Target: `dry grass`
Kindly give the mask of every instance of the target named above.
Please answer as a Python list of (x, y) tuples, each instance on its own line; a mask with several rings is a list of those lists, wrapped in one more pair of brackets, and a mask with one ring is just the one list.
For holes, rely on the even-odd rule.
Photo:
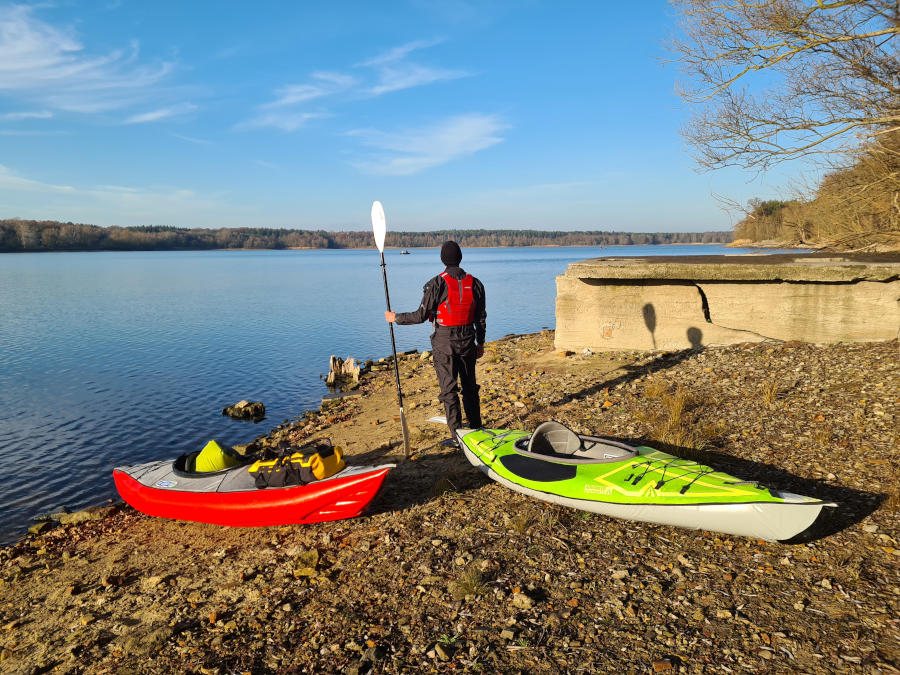
[(813, 430), (811, 437), (815, 447), (822, 451), (827, 451), (832, 441), (833, 435), (832, 430), (827, 427), (821, 427)]
[(669, 386), (663, 378), (657, 376), (650, 379), (644, 387), (644, 396), (649, 399), (654, 400), (659, 400), (668, 392)]
[(529, 514), (523, 513), (519, 513), (508, 520), (507, 524), (514, 533), (521, 534), (525, 534), (535, 522), (533, 518)]
[(777, 380), (771, 380), (765, 383), (764, 383), (761, 389), (761, 394), (762, 400), (766, 406), (770, 408), (775, 404), (781, 393), (781, 388)]
[(465, 567), (457, 580), (449, 584), (449, 589), (454, 599), (461, 600), (468, 596), (476, 596), (481, 594), (486, 588), (480, 568), (482, 563), (477, 559)]
[[(725, 428), (722, 423), (712, 423), (701, 421), (701, 402), (679, 385), (674, 392), (660, 394), (660, 409), (638, 414), (639, 418), (647, 428), (645, 435), (651, 443), (672, 449), (680, 456), (690, 459), (701, 459), (705, 450), (712, 446), (715, 439), (723, 435)], [(659, 390), (654, 386), (653, 391)]]

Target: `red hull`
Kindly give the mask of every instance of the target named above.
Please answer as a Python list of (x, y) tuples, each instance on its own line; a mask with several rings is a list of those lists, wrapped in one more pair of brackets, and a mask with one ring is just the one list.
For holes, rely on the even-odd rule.
[(144, 485), (122, 471), (114, 470), (113, 475), (118, 492), (125, 502), (144, 514), (174, 519), (236, 527), (265, 526), (311, 523), (351, 518), (361, 514), (377, 493), (390, 467), (348, 477), (318, 481), (307, 485), (250, 491), (218, 493), (166, 490)]

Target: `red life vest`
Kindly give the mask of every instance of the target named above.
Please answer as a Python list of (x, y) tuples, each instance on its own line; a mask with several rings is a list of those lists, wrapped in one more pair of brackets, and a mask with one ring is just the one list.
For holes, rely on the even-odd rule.
[(475, 304), (473, 290), (473, 275), (467, 274), (463, 279), (457, 280), (445, 272), (440, 274), (447, 287), (447, 299), (438, 306), (436, 322), (444, 326), (459, 326), (470, 325), (474, 322)]

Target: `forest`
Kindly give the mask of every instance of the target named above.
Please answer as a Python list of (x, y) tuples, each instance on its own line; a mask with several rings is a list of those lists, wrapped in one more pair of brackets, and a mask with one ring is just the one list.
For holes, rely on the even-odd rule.
[[(8, 219), (0, 221), (0, 252), (82, 251), (117, 250), (290, 249), (294, 248), (331, 249), (369, 248), (375, 245), (371, 231), (334, 231), (267, 228), (183, 228), (164, 226), (105, 227), (67, 222)], [(485, 230), (452, 229), (423, 232), (388, 232), (385, 246), (404, 248), (440, 246), (446, 239), (453, 239), (464, 247), (649, 245), (688, 243), (726, 243), (731, 241), (732, 233), (723, 231), (684, 233), (650, 233), (583, 231)]]

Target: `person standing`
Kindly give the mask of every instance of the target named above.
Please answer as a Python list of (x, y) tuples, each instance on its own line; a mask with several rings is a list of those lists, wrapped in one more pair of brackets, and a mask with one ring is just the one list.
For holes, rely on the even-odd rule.
[(431, 337), (433, 361), (440, 388), (439, 399), (443, 402), (452, 440), (458, 442), (456, 430), (463, 425), (458, 394), (461, 385), (462, 404), (469, 427), (475, 429), (482, 427), (479, 396), (475, 370), (476, 359), (483, 357), (486, 327), (486, 312), (485, 291), (482, 283), (460, 267), (463, 252), (455, 241), (447, 241), (441, 247), (440, 258), (446, 269), (425, 284), (421, 304), (417, 310), (405, 313), (385, 312), (386, 321), (402, 325), (420, 324), (427, 320), (435, 322)]

